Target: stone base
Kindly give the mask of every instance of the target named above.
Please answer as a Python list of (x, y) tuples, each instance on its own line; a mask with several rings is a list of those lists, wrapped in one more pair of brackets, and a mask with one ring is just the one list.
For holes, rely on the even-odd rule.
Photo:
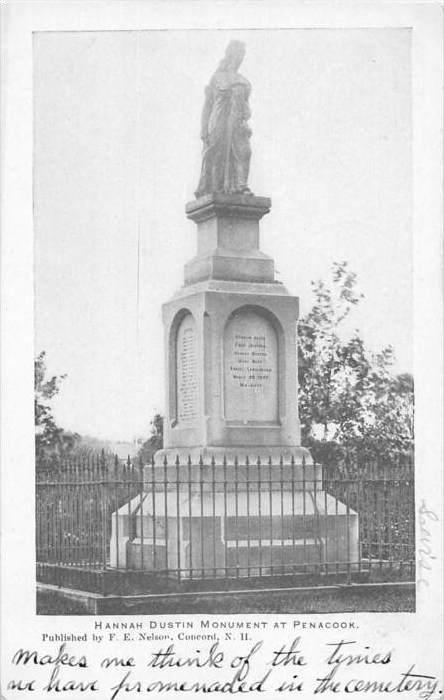
[(281, 462), (286, 465), (293, 464), (301, 465), (305, 461), (306, 466), (313, 464), (313, 460), (308, 449), (300, 446), (268, 446), (258, 445), (245, 447), (215, 446), (201, 446), (175, 447), (158, 450), (154, 456), (155, 464), (160, 466), (165, 464), (174, 465), (179, 461), (179, 465), (187, 465), (189, 460), (193, 464), (211, 465), (213, 462), (218, 465), (223, 465), (225, 459), (227, 464), (234, 464), (237, 458), (238, 464), (245, 464), (248, 459), (251, 465), (256, 464), (259, 458), (261, 465), (268, 465), (271, 459), (271, 464), (278, 467)]
[(248, 489), (222, 490), (195, 488), (184, 483), (144, 493), (123, 506), (112, 515), (111, 567), (163, 572), (181, 579), (258, 576), (262, 575), (318, 571), (320, 567), (340, 572), (357, 566), (359, 559), (358, 514), (323, 490), (305, 491), (291, 491), (286, 483), (276, 490), (258, 490), (257, 484)]
[(212, 492), (216, 493), (225, 491), (229, 493), (259, 491), (264, 492), (283, 491), (318, 491), (322, 489), (322, 480), (321, 467), (317, 465), (309, 465), (304, 468), (300, 465), (285, 465), (279, 466), (259, 465), (243, 465), (229, 464), (225, 466), (211, 466), (199, 465), (163, 467), (157, 466), (145, 467), (143, 473), (143, 486), (150, 491), (173, 491), (187, 489), (189, 493)]
[(185, 264), (185, 285), (192, 284), (201, 280), (213, 279), (218, 280), (233, 280), (248, 282), (269, 282), (274, 281), (274, 261), (268, 256), (258, 251), (234, 252), (221, 248), (217, 248), (206, 255), (197, 256)]

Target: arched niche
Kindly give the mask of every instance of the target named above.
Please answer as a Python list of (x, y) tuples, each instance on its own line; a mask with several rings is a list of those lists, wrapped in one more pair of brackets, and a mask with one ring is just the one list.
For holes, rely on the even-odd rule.
[(257, 307), (243, 307), (232, 314), (225, 327), (223, 343), (224, 385), (224, 416), (227, 423), (248, 424), (262, 424), (279, 423), (279, 340), (276, 326), (268, 312)]

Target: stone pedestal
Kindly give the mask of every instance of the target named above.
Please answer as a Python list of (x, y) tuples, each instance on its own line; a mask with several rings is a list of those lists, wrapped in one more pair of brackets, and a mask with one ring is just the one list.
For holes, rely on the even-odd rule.
[(188, 217), (197, 223), (197, 256), (185, 265), (185, 286), (207, 279), (215, 279), (251, 282), (274, 282), (274, 261), (259, 250), (259, 220), (270, 211), (271, 201), (268, 197), (257, 197), (250, 195), (234, 195), (215, 194), (207, 195), (187, 204), (186, 211)]
[(164, 424), (164, 449), (156, 454), (156, 463), (161, 464), (165, 458), (170, 462), (178, 456), (182, 464), (190, 455), (193, 461), (202, 455), (205, 462), (213, 456), (221, 463), (223, 456), (237, 455), (241, 459), (247, 456), (301, 461), (303, 455), (310, 462), (309, 452), (301, 448), (297, 404), (297, 372), (296, 327), (298, 315), (298, 299), (290, 295), (282, 284), (274, 280), (274, 261), (259, 250), (259, 219), (270, 210), (270, 198), (248, 195), (211, 195), (186, 205), (187, 216), (197, 223), (198, 248), (196, 257), (185, 266), (185, 285), (163, 308), (166, 357), (166, 412)]
[(300, 445), (297, 394), (297, 336), (298, 302), (274, 276), (274, 261), (259, 250), (259, 221), (271, 208), (271, 200), (263, 196), (212, 194), (187, 204), (186, 215), (197, 224), (197, 254), (185, 267), (185, 284), (163, 308), (166, 361), (166, 406), (164, 424), (164, 448), (156, 453), (154, 465), (145, 467), (143, 494), (112, 515), (111, 567), (163, 571), (182, 579), (277, 574), (297, 571), (308, 572), (330, 565), (340, 571), (358, 561), (358, 515), (323, 490), (321, 468), (313, 463), (310, 453)]
[(220, 482), (191, 485), (184, 480), (179, 486), (171, 480), (167, 487), (159, 478), (156, 490), (150, 490), (123, 507), (112, 516), (112, 541), (120, 541), (120, 547), (111, 549), (111, 567), (168, 572), (184, 580), (189, 579), (311, 573), (321, 570), (325, 573), (343, 572), (356, 568), (359, 557), (358, 542), (358, 515), (330, 495), (318, 490), (292, 490), (290, 482), (283, 482), (270, 490), (266, 481), (259, 491), (256, 483), (232, 485), (229, 489)]

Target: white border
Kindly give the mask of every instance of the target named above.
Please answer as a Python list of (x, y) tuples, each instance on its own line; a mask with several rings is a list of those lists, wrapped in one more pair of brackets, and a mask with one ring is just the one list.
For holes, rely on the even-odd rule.
[[(45, 31), (215, 28), (340, 27), (411, 27), (413, 56), (414, 270), (414, 345), (416, 396), (416, 431), (417, 505), (425, 498), (428, 508), (442, 515), (443, 418), (442, 311), (442, 129), (443, 117), (442, 84), (443, 71), (442, 10), (438, 3), (384, 3), (288, 2), (199, 0), (102, 2), (30, 2), (8, 2), (2, 8), (2, 199), (2, 435), (1, 452), (2, 474), (2, 624), (7, 633), (3, 662), (9, 658), (11, 649), (38, 638), (39, 630), (53, 627), (83, 631), (87, 626), (84, 618), (54, 618), (50, 621), (35, 616), (33, 418), (33, 231), (32, 208), (32, 32)], [(416, 653), (439, 664), (442, 650), (438, 642), (440, 626), (438, 611), (442, 609), (442, 540), (436, 527), (432, 547), (437, 558), (430, 576), (430, 588), (418, 590), (417, 613), (378, 616), (378, 623), (395, 647), (404, 648), (407, 639), (425, 642)], [(363, 628), (373, 625), (371, 613), (344, 617), (360, 618)], [(425, 640), (431, 634), (435, 641), (430, 647)]]

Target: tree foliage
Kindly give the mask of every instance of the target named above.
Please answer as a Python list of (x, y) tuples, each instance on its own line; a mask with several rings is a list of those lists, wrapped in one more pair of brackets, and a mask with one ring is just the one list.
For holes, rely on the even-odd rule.
[(60, 386), (66, 375), (54, 376), (46, 379), (46, 354), (44, 350), (34, 359), (34, 386), (35, 442), (37, 466), (54, 458), (63, 456), (74, 448), (79, 438), (78, 433), (67, 432), (56, 424), (51, 408), (50, 401), (60, 392)]
[(314, 303), (310, 312), (299, 321), (299, 405), (303, 442), (310, 447), (317, 458), (323, 460), (335, 460), (345, 448), (359, 451), (360, 455), (389, 457), (397, 453), (410, 451), (413, 446), (413, 379), (410, 374), (393, 375), (394, 352), (390, 345), (374, 354), (367, 349), (359, 331), (355, 330), (349, 339), (343, 340), (341, 331), (345, 320), (362, 298), (356, 287), (356, 275), (350, 271), (346, 262), (334, 263), (331, 284), (320, 281), (313, 283)]

